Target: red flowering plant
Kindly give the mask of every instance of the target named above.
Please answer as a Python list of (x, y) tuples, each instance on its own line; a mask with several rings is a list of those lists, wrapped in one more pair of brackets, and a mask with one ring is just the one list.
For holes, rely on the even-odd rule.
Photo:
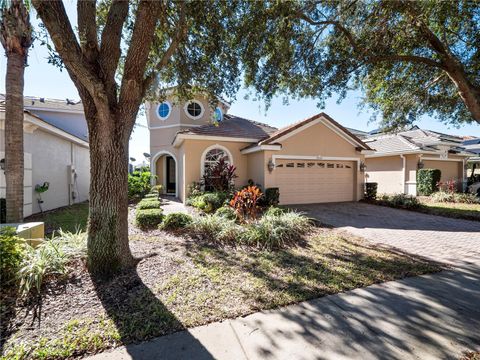
[(252, 221), (256, 219), (258, 215), (259, 209), (257, 203), (263, 195), (259, 188), (256, 186), (248, 186), (243, 189), (236, 192), (233, 198), (230, 202), (230, 206), (234, 209), (238, 219), (242, 222)]
[(227, 162), (226, 158), (220, 158), (214, 165), (206, 168), (203, 176), (202, 181), (206, 191), (227, 192), (231, 189), (233, 185), (233, 180), (238, 177), (235, 173), (236, 167), (232, 165)]
[(450, 193), (455, 193), (457, 190), (457, 181), (452, 179), (445, 182), (439, 181), (437, 184), (438, 189), (441, 191), (447, 192)]

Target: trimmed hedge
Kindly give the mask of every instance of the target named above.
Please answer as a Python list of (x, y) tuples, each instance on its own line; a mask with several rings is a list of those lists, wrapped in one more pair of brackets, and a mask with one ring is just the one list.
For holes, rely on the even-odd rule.
[(189, 225), (192, 221), (192, 217), (188, 214), (179, 212), (177, 213), (171, 213), (167, 215), (166, 216), (163, 221), (160, 225), (159, 228), (163, 230), (168, 230), (173, 231), (178, 230), (184, 228)]
[(277, 206), (279, 203), (279, 199), (280, 195), (279, 188), (275, 187), (273, 188), (267, 188), (265, 191), (265, 198), (266, 206)]
[(365, 193), (364, 198), (367, 200), (375, 200), (377, 196), (377, 193), (378, 183), (374, 182), (370, 182), (365, 184)]
[(151, 209), (156, 209), (160, 208), (161, 204), (159, 200), (151, 198), (141, 200), (138, 204), (137, 207), (138, 210)]
[(159, 208), (154, 209), (138, 209), (136, 213), (135, 220), (136, 225), (142, 230), (151, 229), (157, 227), (162, 222), (163, 218), (163, 211)]
[(438, 191), (438, 184), (441, 178), (441, 171), (438, 169), (419, 169), (417, 172), (417, 189), (419, 194), (422, 195), (428, 196), (437, 191)]

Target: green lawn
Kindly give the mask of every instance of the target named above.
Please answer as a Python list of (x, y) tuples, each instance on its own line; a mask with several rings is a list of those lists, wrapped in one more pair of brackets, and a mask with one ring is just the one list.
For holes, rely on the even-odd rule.
[(59, 230), (60, 228), (65, 231), (74, 232), (78, 230), (85, 231), (87, 226), (88, 214), (88, 202), (84, 202), (77, 204), (57, 209), (38, 214), (33, 215), (26, 219), (26, 221), (41, 221), (45, 223), (45, 231), (47, 235), (51, 234), (55, 231)]
[(420, 209), (423, 212), (431, 214), (436, 215), (455, 218), (480, 221), (480, 204), (474, 204), (452, 203), (446, 203), (423, 201), (421, 200), (422, 205)]
[(63, 288), (69, 291), (50, 292), (42, 297), (42, 329), (32, 326), (30, 307), (15, 308), (15, 320), (22, 323), (8, 341), (4, 359), (43, 358), (65, 358), (90, 354), (122, 344), (138, 342), (186, 328), (245, 315), (264, 309), (269, 309), (377, 283), (441, 270), (439, 266), (416, 257), (374, 246), (365, 241), (331, 229), (317, 228), (302, 245), (277, 251), (262, 251), (249, 248), (213, 246), (156, 230), (151, 233), (142, 233), (131, 238), (131, 247), (135, 256), (158, 253), (141, 261), (135, 270), (124, 274), (109, 282), (94, 283), (82, 266), (74, 265), (72, 282)]

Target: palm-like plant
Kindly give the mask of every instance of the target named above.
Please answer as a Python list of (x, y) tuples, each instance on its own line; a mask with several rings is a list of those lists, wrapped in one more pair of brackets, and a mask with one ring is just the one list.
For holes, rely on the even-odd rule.
[(29, 50), (32, 43), (32, 28), (29, 17), (28, 6), (23, 0), (0, 0), (0, 41), (4, 47), (7, 59), (6, 84), (5, 123), (5, 162), (7, 222), (19, 222), (23, 220), (23, 204), (24, 192), (23, 188), (24, 176), (23, 116), (23, 108), (24, 72)]

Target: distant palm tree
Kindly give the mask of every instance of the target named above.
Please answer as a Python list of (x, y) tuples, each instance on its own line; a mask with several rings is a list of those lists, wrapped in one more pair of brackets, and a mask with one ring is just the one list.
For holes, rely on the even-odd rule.
[(23, 222), (24, 182), (24, 152), (23, 131), (24, 105), (23, 101), (24, 81), (24, 72), (27, 61), (28, 51), (32, 43), (32, 28), (26, 3), (21, 0), (0, 0), (0, 41), (4, 47), (7, 59), (5, 117), (5, 163), (7, 222)]

